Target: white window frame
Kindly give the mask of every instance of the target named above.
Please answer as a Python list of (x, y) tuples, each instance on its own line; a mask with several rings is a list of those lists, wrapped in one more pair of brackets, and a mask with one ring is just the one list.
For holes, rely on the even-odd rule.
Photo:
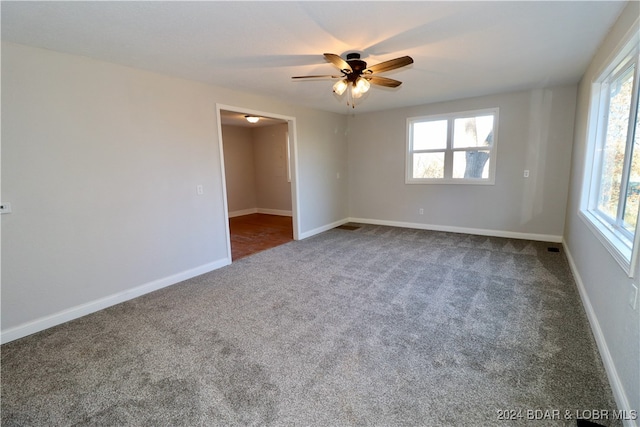
[[(495, 184), (499, 118), (499, 107), (482, 109), (424, 116), (408, 117), (406, 124), (406, 145), (405, 184), (438, 184), (491, 185)], [(483, 147), (475, 147), (453, 148), (454, 120), (487, 115), (494, 115), (493, 134), (493, 142), (491, 146)], [(488, 178), (453, 178), (453, 153), (471, 151), (475, 150), (482, 151), (490, 151)], [(445, 149), (413, 150), (413, 123), (447, 120), (447, 142)], [(444, 167), (444, 178), (413, 178), (413, 155), (419, 153), (429, 153), (427, 152), (441, 153), (445, 154)]]
[(620, 211), (626, 195), (621, 192), (617, 219), (612, 221), (610, 217), (598, 210), (598, 199), (601, 181), (603, 158), (602, 154), (607, 132), (610, 95), (610, 83), (618, 78), (631, 66), (635, 67), (634, 79), (630, 109), (630, 119), (628, 125), (624, 167), (621, 187), (626, 188), (629, 177), (629, 164), (632, 156), (638, 104), (638, 87), (640, 79), (640, 67), (639, 44), (636, 37), (631, 39), (598, 75), (592, 84), (587, 136), (587, 153), (582, 200), (579, 215), (630, 278), (635, 274), (640, 235), (637, 221), (635, 233), (631, 233), (619, 224)]

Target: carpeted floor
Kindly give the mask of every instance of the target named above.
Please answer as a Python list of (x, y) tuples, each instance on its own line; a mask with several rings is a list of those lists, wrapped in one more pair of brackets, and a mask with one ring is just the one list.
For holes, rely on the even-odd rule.
[[(353, 230), (336, 229), (247, 257), (230, 266), (2, 346), (2, 426), (109, 425), (167, 425), (444, 426), (528, 425), (527, 410), (559, 411), (561, 419), (540, 421), (533, 425), (576, 425), (576, 421), (563, 418), (579, 410), (616, 409), (564, 252), (548, 252), (546, 243), (365, 225)], [(500, 420), (500, 415), (514, 416), (515, 420)], [(600, 420), (603, 425), (620, 425)]]

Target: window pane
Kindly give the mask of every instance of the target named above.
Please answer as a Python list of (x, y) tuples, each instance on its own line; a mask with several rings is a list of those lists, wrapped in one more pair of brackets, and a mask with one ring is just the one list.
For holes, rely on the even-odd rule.
[(445, 156), (443, 151), (438, 153), (418, 153), (413, 155), (413, 178), (419, 179), (420, 178), (444, 178), (444, 160)]
[(413, 150), (445, 149), (447, 144), (447, 120), (438, 120), (440, 121), (416, 122), (413, 123)]
[(632, 150), (631, 165), (627, 189), (623, 219), (624, 220), (623, 224), (625, 228), (632, 233), (635, 233), (638, 211), (640, 195), (640, 109), (637, 109), (634, 144), (633, 142)]
[(604, 145), (602, 153), (602, 172), (598, 197), (598, 209), (615, 220), (617, 216), (625, 153), (633, 83), (633, 67), (619, 78), (611, 82), (610, 87), (609, 111)]
[(493, 141), (493, 132), (494, 116), (490, 115), (467, 118), (454, 119), (454, 131), (453, 148), (480, 147), (492, 146)]
[(480, 178), (487, 179), (489, 175), (489, 165), (490, 151), (481, 151), (471, 150), (469, 151), (458, 151), (454, 152), (453, 161), (453, 178)]

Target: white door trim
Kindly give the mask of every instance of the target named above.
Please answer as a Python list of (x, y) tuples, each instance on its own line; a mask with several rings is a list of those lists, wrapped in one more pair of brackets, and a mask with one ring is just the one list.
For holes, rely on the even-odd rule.
[(224, 212), (228, 259), (231, 260), (231, 250), (226, 179), (224, 161), (224, 155), (221, 118), (221, 110), (272, 118), (283, 120), (288, 123), (288, 129), (291, 153), (290, 153), (292, 210), (293, 240), (299, 240), (300, 228), (298, 186), (298, 155), (297, 138), (296, 117), (289, 116), (247, 108), (216, 103), (216, 111), (218, 127), (218, 136), (220, 156), (220, 165)]

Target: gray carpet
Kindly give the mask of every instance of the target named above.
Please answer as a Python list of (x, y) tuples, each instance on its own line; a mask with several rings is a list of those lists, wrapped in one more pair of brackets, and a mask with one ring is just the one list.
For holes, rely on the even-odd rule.
[[(526, 410), (560, 410), (562, 420), (540, 422), (536, 425), (576, 425), (576, 420), (564, 420), (565, 411), (616, 408), (564, 252), (549, 252), (547, 243), (364, 225), (356, 230), (332, 230), (302, 241), (290, 243), (240, 260), (229, 266), (65, 324), (1, 346), (2, 400), (2, 426), (27, 425), (223, 425), (396, 426), (409, 425), (444, 426), (529, 425)], [(498, 419), (499, 410), (521, 411), (522, 418), (504, 422)], [(620, 425), (607, 421), (597, 421), (605, 425)]]

